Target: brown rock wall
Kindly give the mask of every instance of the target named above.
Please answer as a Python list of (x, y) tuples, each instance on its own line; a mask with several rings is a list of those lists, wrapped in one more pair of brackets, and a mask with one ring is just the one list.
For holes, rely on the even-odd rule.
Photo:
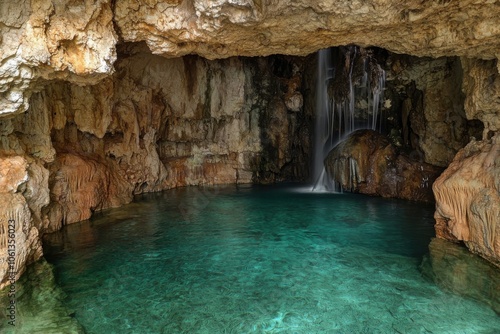
[(0, 276), (2, 280), (11, 282), (18, 279), (24, 271), (26, 263), (30, 263), (39, 258), (42, 254), (41, 242), (39, 236), (38, 230), (33, 224), (31, 211), (26, 198), (33, 199), (32, 195), (24, 196), (23, 191), (29, 178), (28, 173), (29, 166), (27, 161), (23, 157), (17, 156), (2, 156), (0, 159), (0, 250), (4, 253), (0, 259)]
[(413, 160), (407, 156), (399, 153), (386, 137), (372, 130), (359, 130), (354, 132), (330, 151), (325, 161), (325, 170), (332, 181), (339, 183), (343, 190), (371, 195), (386, 197), (393, 197), (411, 200), (431, 202), (434, 200), (431, 188), (433, 182), (440, 173), (441, 169), (423, 162)]
[[(304, 125), (313, 115), (299, 113), (304, 102), (300, 84), (300, 66), (278, 78), (263, 73), (273, 73), (272, 65), (261, 59), (244, 60), (232, 58), (219, 62), (210, 62), (194, 56), (167, 60), (146, 54), (150, 52), (167, 57), (196, 54), (209, 58), (279, 54), (305, 55), (325, 47), (355, 43), (363, 46), (376, 45), (394, 52), (422, 56), (461, 56), (466, 117), (484, 122), (484, 146), (498, 131), (498, 64), (500, 9), (495, 1), (408, 1), (382, 0), (360, 1), (249, 1), (245, 0), (93, 1), (23, 1), (5, 0), (0, 2), (0, 156), (25, 159), (27, 177), (14, 192), (2, 192), (1, 199), (15, 211), (1, 211), (4, 218), (12, 214), (30, 226), (19, 244), (25, 245), (21, 266), (40, 255), (39, 242), (33, 229), (48, 230), (58, 227), (60, 217), (72, 217), (67, 222), (87, 217), (89, 210), (122, 204), (131, 194), (190, 184), (261, 181), (269, 182), (303, 176), (307, 165), (310, 130)], [(412, 120), (426, 161), (445, 167), (465, 136), (460, 118), (444, 118), (449, 107), (456, 107), (456, 101), (446, 93), (457, 90), (458, 85), (444, 77), (448, 90), (436, 89), (434, 83), (425, 83), (420, 89), (429, 93), (415, 105), (410, 101), (405, 102), (408, 119)], [(78, 167), (76, 183), (90, 179), (82, 172), (90, 171), (98, 184), (111, 182), (117, 190), (93, 201), (80, 201), (82, 207), (76, 210), (54, 204), (64, 202), (53, 189), (75, 187), (64, 180), (74, 178), (73, 171), (63, 169), (64, 162)], [(452, 191), (458, 204), (468, 194), (476, 194), (476, 202), (465, 204), (474, 214), (465, 217), (485, 222), (467, 232), (491, 229), (496, 218), (481, 207), (497, 208), (498, 200), (491, 185), (478, 198), (475, 182), (471, 180)], [(421, 104), (439, 103), (439, 110), (418, 116), (410, 112)], [(479, 243), (493, 240), (491, 233), (469, 246), (493, 257), (491, 247)], [(117, 41), (144, 42), (143, 52), (137, 52), (136, 45), (120, 44), (121, 60), (117, 62)], [(466, 235), (465, 229), (450, 228), (444, 235)], [(462, 216), (460, 204), (448, 217)], [(444, 208), (449, 202), (444, 195), (437, 202)], [(59, 179), (54, 166), (59, 166), (65, 171)], [(492, 172), (484, 165), (476, 174)], [(49, 206), (49, 187), (52, 198), (60, 198)], [(416, 124), (424, 117), (424, 127)], [(6, 165), (5, 170), (10, 171), (15, 165)], [(75, 197), (80, 188), (71, 192)], [(93, 190), (85, 189), (89, 197)]]

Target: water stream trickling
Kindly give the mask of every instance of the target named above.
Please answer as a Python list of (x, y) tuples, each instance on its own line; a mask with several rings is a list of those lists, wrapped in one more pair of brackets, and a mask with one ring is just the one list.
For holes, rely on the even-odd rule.
[(314, 184), (313, 191), (340, 191), (325, 171), (324, 161), (331, 149), (355, 130), (364, 129), (381, 130), (380, 113), (386, 77), (385, 72), (377, 62), (370, 50), (363, 49), (356, 46), (349, 46), (340, 48), (323, 49), (318, 52), (318, 65), (316, 103), (315, 146), (313, 169)]

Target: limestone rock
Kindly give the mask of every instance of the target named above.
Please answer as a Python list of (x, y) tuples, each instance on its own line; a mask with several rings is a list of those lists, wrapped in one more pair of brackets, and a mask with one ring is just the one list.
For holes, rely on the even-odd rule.
[(113, 63), (116, 58), (115, 44), (117, 39), (113, 26), (110, 0), (87, 0), (78, 2), (70, 1), (56, 1), (44, 0), (31, 2), (27, 1), (3, 0), (0, 5), (0, 117), (10, 116), (27, 110), (29, 97), (36, 87), (38, 79), (51, 79), (60, 78), (81, 83), (94, 83), (113, 72)]
[(25, 198), (21, 193), (21, 189), (28, 179), (27, 164), (26, 160), (18, 156), (12, 157), (0, 157), (0, 164), (0, 253), (5, 255), (0, 258), (0, 288), (10, 283), (11, 278), (18, 279), (24, 271), (26, 264), (31, 263), (41, 257), (42, 253), (41, 244), (37, 228), (32, 225), (31, 213)]
[[(468, 143), (469, 139), (468, 132), (469, 128), (464, 108), (464, 96), (461, 91), (462, 77), (462, 69), (460, 60), (454, 57), (440, 58), (436, 59), (411, 57), (404, 55), (390, 54), (388, 62), (388, 86), (397, 92), (388, 91), (385, 96), (393, 101), (401, 116), (403, 127), (403, 145), (409, 147), (426, 162), (435, 166), (446, 167), (453, 159), (456, 153)], [(396, 101), (395, 98), (400, 98), (402, 102)]]
[(429, 202), (433, 200), (431, 185), (441, 170), (433, 166), (420, 161), (415, 161), (404, 155), (397, 152), (395, 148), (386, 137), (372, 130), (358, 130), (332, 149), (325, 160), (325, 168), (330, 179), (340, 184), (344, 190), (354, 192), (385, 197), (392, 197)]
[(122, 205), (132, 200), (131, 186), (118, 175), (112, 172), (107, 166), (91, 156), (81, 156), (73, 154), (60, 154), (51, 166), (50, 190), (51, 202), (46, 211), (50, 222), (45, 231), (47, 232), (59, 230), (62, 225), (88, 219), (94, 211)]
[(279, 54), (306, 55), (322, 48), (339, 45), (355, 44), (365, 46), (376, 45), (394, 52), (423, 56), (458, 55), (488, 59), (494, 59), (498, 53), (500, 30), (495, 28), (500, 23), (498, 8), (494, 2), (479, 2), (471, 0), (453, 1), (408, 1), (382, 0), (360, 1), (319, 1), (301, 0), (297, 1), (283, 0), (276, 1), (222, 0), (208, 2), (203, 0), (185, 1), (174, 1), (145, 0), (141, 1), (117, 1), (115, 9), (115, 19), (119, 30), (125, 41), (146, 41), (153, 53), (172, 57), (195, 53), (208, 58), (217, 58), (241, 55), (249, 56)]
[(49, 224), (48, 218), (42, 213), (45, 207), (49, 205), (50, 201), (49, 182), (49, 170), (42, 165), (40, 161), (32, 161), (27, 168), (28, 176), (28, 180), (25, 185), (23, 193), (31, 212), (34, 226), (41, 232), (45, 232)]
[(26, 171), (27, 167), (26, 160), (19, 156), (12, 156), (14, 157), (2, 158), (0, 161), (0, 193), (16, 193), (20, 185), (24, 183), (28, 180), (28, 176)]
[(491, 140), (473, 141), (460, 151), (450, 165), (436, 181), (433, 186), (436, 202), (436, 233), (438, 237), (456, 241), (464, 241), (468, 248), (500, 267), (500, 136), (496, 135)]
[[(39, 194), (44, 199), (50, 188), (50, 203), (34, 200), (34, 195), (29, 196), (35, 223), (42, 233), (54, 231), (65, 225), (89, 218), (92, 212), (130, 202), (133, 195), (187, 185), (262, 182), (272, 182), (285, 179), (304, 178), (307, 174), (308, 131), (303, 131), (312, 123), (300, 113), (301, 103), (286, 107), (288, 97), (301, 94), (301, 62), (297, 59), (278, 57), (267, 59), (233, 59), (210, 61), (194, 56), (175, 59), (166, 59), (146, 52), (141, 45), (126, 45), (121, 50), (123, 57), (116, 65), (116, 74), (94, 86), (69, 85), (61, 81), (50, 83), (43, 91), (33, 94), (29, 111), (14, 118), (6, 124), (5, 137), (16, 131), (16, 136), (6, 141), (6, 148), (17, 144), (17, 154), (28, 153), (40, 161), (32, 165), (38, 169)], [(272, 74), (272, 66), (289, 68)], [(30, 186), (30, 195), (37, 191)]]
[(467, 251), (465, 247), (442, 239), (434, 238), (429, 245), (429, 254), (425, 256), (421, 266), (422, 273), (427, 277), (431, 278), (437, 285), (446, 290), (461, 295), (480, 301), (488, 305), (500, 315), (500, 280), (499, 269), (493, 266), (483, 259)]

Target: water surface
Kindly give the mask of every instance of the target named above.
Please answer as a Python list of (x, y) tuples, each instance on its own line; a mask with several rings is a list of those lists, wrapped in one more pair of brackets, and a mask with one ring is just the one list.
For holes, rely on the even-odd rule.
[(420, 273), (419, 267), (433, 234), (433, 206), (355, 195), (318, 194), (296, 191), (292, 187), (232, 186), (208, 188), (182, 188), (142, 197), (130, 205), (101, 213), (90, 221), (69, 226), (61, 232), (51, 235), (46, 246), (47, 259), (54, 267), (56, 281), (67, 295), (66, 305), (88, 333), (416, 333), (498, 333), (500, 318), (486, 305), (442, 291)]

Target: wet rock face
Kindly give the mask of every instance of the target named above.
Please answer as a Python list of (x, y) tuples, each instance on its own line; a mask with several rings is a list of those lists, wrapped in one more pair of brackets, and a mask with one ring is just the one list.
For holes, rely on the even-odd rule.
[(397, 144), (402, 147), (414, 152), (412, 154), (430, 164), (442, 167), (448, 166), (457, 152), (467, 144), (471, 137), (481, 138), (481, 127), (472, 122), (468, 121), (464, 107), (465, 96), (462, 91), (463, 72), (460, 59), (456, 57), (444, 57), (436, 59), (411, 57), (406, 55), (389, 54), (386, 64), (387, 68), (388, 81), (385, 96), (391, 103), (391, 107), (387, 109), (388, 122), (393, 129), (392, 138), (397, 137)]
[(433, 201), (431, 185), (442, 169), (419, 161), (415, 161), (404, 155), (399, 153), (386, 137), (372, 130), (357, 130), (346, 139), (337, 145), (329, 154), (325, 160), (325, 168), (328, 175), (332, 180), (340, 184), (344, 190), (371, 195), (400, 198), (419, 201)]
[(456, 241), (464, 241), (469, 249), (500, 267), (500, 139), (498, 135), (489, 140), (471, 142), (459, 152), (451, 164), (436, 181), (432, 187), (436, 198), (436, 233), (438, 237)]

